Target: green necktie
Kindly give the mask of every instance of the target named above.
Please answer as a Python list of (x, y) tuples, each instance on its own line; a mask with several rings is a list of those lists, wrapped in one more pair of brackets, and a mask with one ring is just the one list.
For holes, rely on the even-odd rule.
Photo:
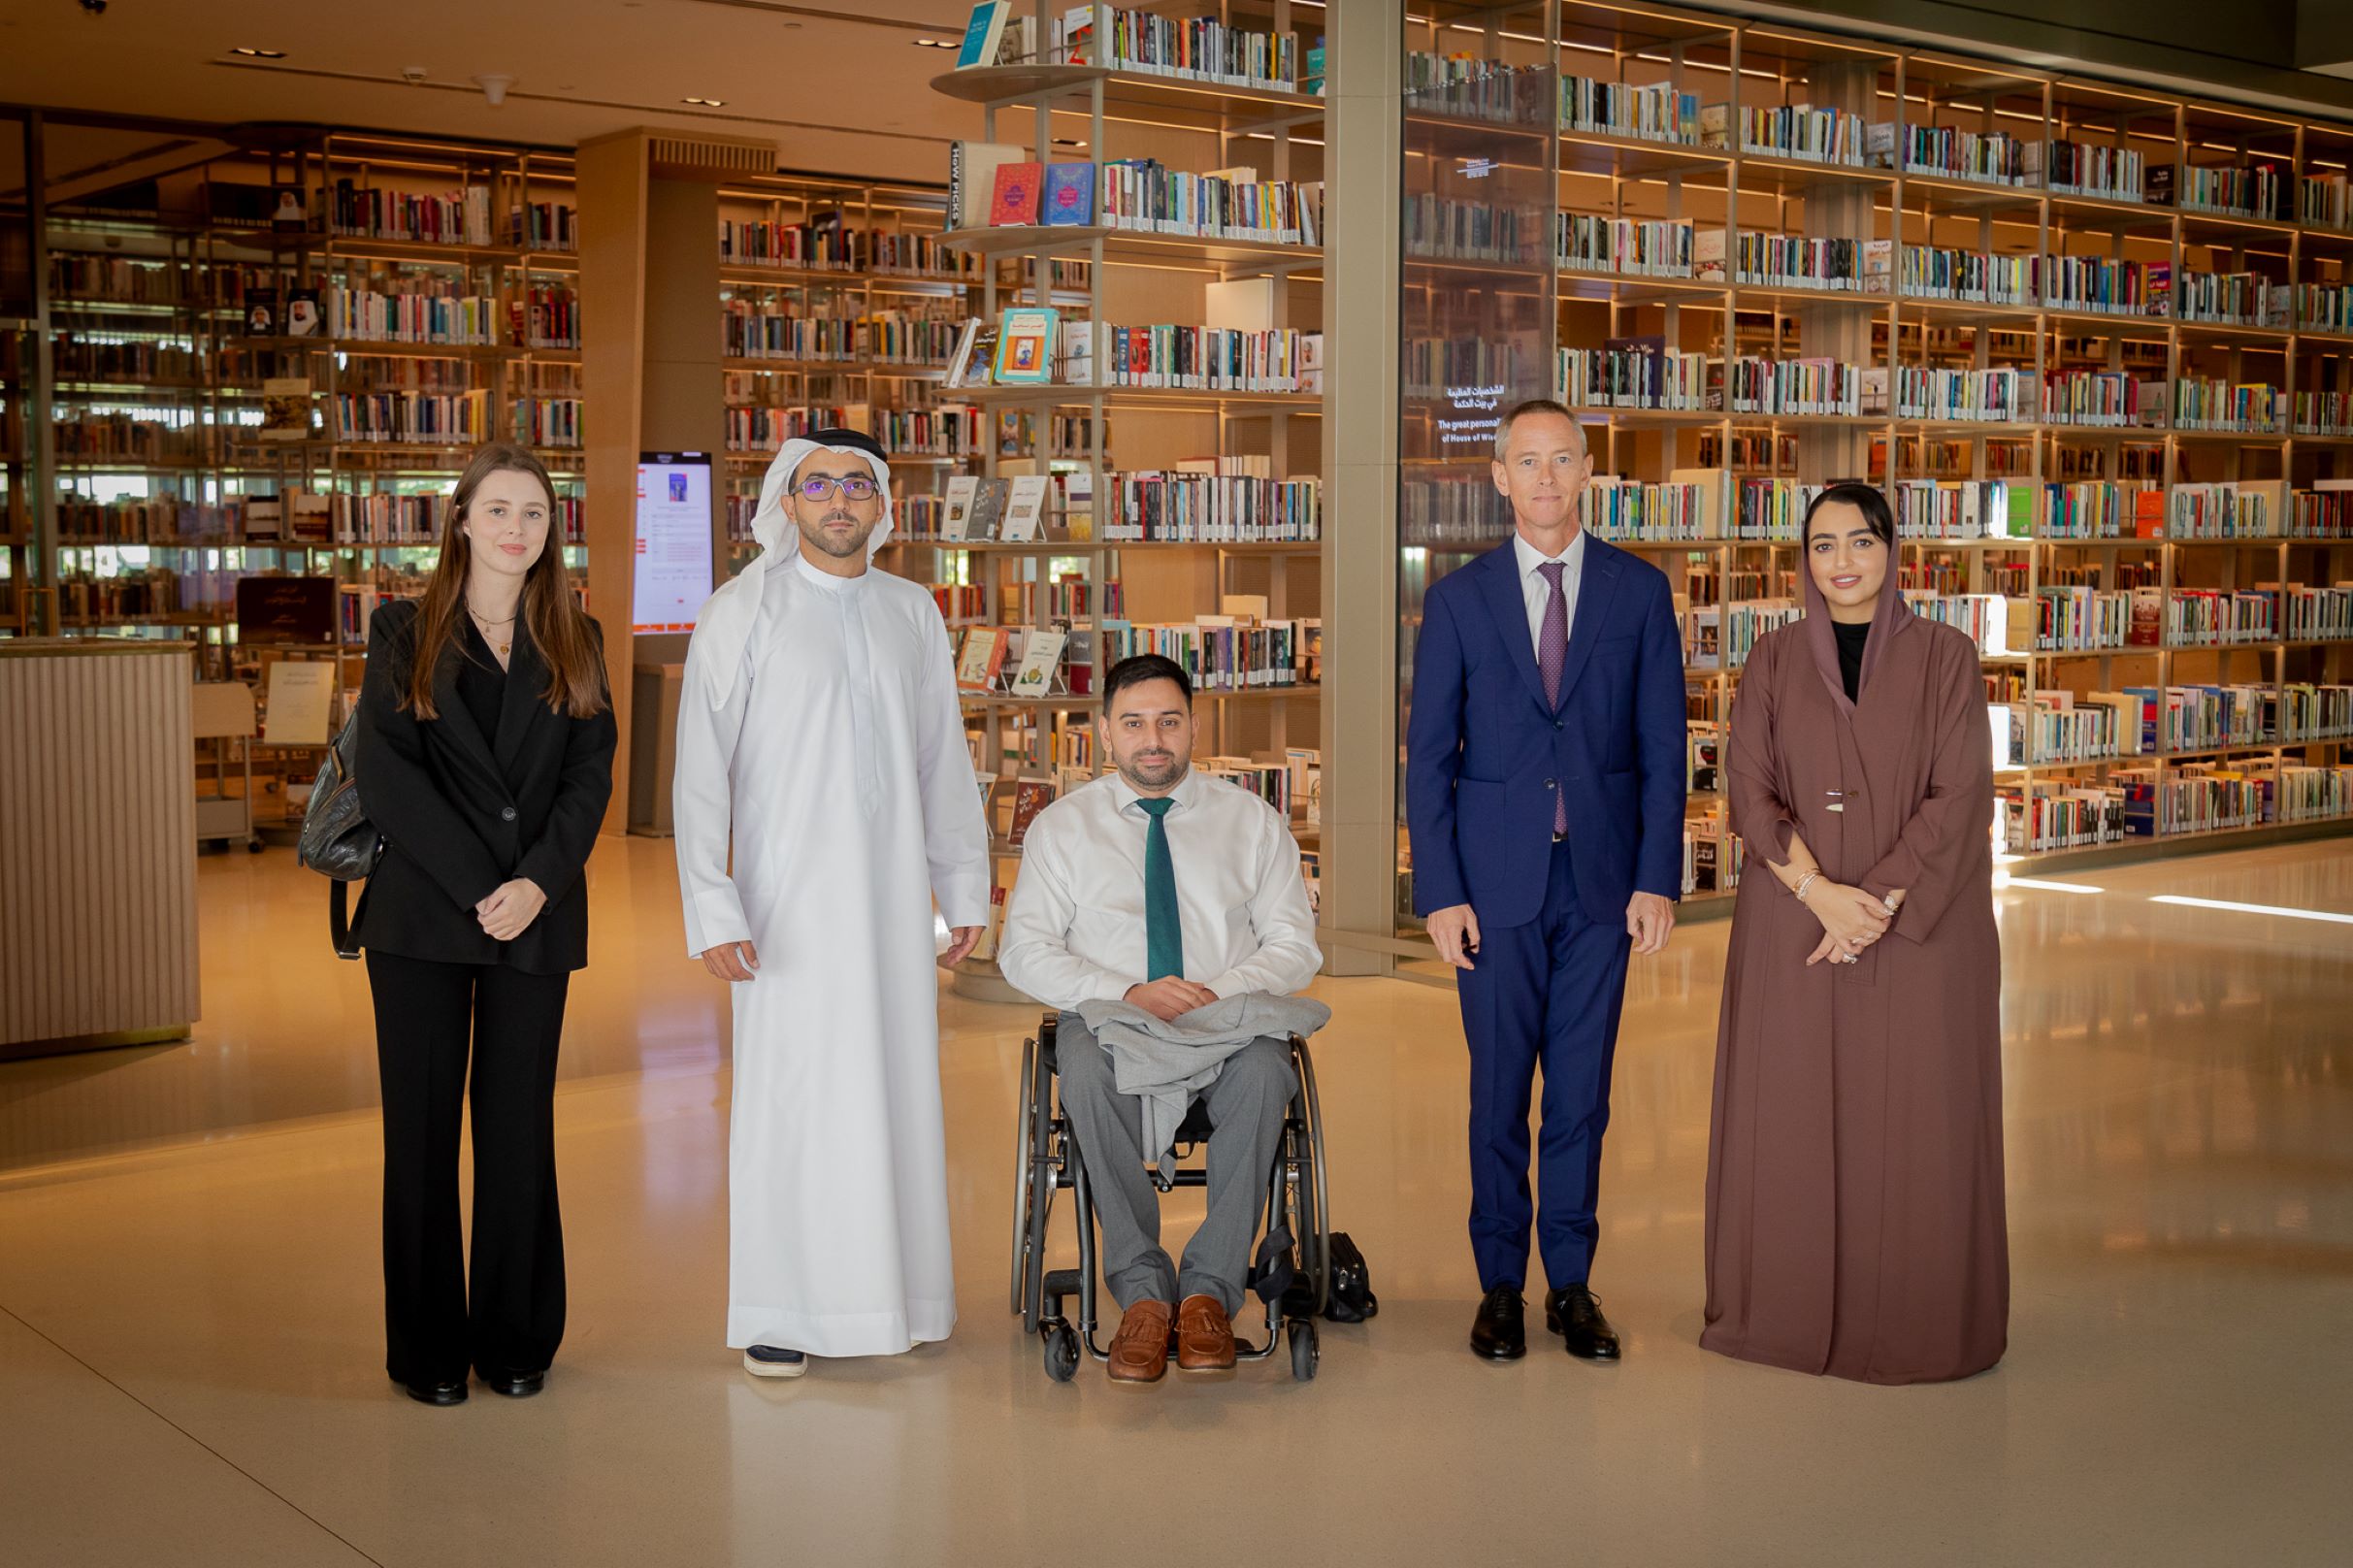
[(1138, 799), (1136, 804), (1150, 816), (1145, 854), (1145, 899), (1148, 958), (1148, 980), (1183, 976), (1181, 918), (1164, 819), (1174, 802), (1170, 798)]

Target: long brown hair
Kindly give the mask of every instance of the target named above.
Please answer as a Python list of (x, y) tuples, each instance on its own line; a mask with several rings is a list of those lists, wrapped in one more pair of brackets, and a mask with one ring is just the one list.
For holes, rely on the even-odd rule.
[(421, 719), (438, 718), (432, 688), (440, 658), (456, 639), (472, 560), (472, 546), (464, 526), (473, 497), (484, 480), (497, 472), (520, 472), (538, 480), (548, 500), (550, 516), (546, 543), (527, 573), (518, 613), (549, 671), (543, 698), (551, 711), (584, 719), (608, 705), (604, 659), (588, 619), (572, 593), (563, 557), (563, 531), (550, 476), (540, 460), (524, 446), (497, 441), (478, 447), (457, 483), (445, 512), (439, 562), (419, 604), (411, 646), (412, 660), (404, 705)]

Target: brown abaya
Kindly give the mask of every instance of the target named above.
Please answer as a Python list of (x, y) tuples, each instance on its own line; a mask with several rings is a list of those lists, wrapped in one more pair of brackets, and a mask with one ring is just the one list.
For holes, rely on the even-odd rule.
[[(1823, 600), (1808, 579), (1809, 615), (1757, 640), (1731, 711), (1726, 778), (1730, 823), (1751, 859), (1736, 897), (1716, 1072), (1707, 1209), (1706, 1349), (1765, 1364), (1884, 1384), (1961, 1379), (1997, 1363), (2006, 1349), (2009, 1281), (2002, 1153), (1998, 940), (1991, 900), (1991, 760), (1977, 651), (1966, 634), (1912, 615), (1889, 584), (1866, 645), (1858, 702), (1846, 699)], [(1793, 827), (1830, 878), (1880, 896), (1906, 889), (1900, 914), (1855, 964), (1805, 963), (1822, 937), (1822, 925), (1762, 863), (1784, 863)]]

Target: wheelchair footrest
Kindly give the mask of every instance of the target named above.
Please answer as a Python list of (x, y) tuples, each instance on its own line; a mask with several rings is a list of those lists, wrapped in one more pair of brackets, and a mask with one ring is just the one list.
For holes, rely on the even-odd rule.
[(1078, 1269), (1058, 1269), (1048, 1271), (1044, 1276), (1042, 1289), (1045, 1295), (1056, 1297), (1075, 1296), (1081, 1292), (1081, 1275)]

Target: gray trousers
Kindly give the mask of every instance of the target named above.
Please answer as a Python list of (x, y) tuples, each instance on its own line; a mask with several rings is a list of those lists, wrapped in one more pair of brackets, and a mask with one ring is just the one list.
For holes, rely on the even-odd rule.
[(1242, 1305), (1251, 1248), (1264, 1206), (1286, 1109), (1297, 1087), (1287, 1041), (1261, 1037), (1227, 1059), (1204, 1096), (1214, 1130), (1208, 1141), (1205, 1219), (1185, 1250), (1181, 1271), (1159, 1244), (1159, 1192), (1146, 1168), (1162, 1151), (1142, 1149), (1142, 1101), (1115, 1089), (1112, 1061), (1078, 1013), (1064, 1011), (1058, 1024), (1057, 1048), (1061, 1100), (1083, 1156), (1101, 1234), (1100, 1270), (1122, 1311), (1142, 1300), (1175, 1303), (1195, 1293), (1213, 1296), (1231, 1317)]

